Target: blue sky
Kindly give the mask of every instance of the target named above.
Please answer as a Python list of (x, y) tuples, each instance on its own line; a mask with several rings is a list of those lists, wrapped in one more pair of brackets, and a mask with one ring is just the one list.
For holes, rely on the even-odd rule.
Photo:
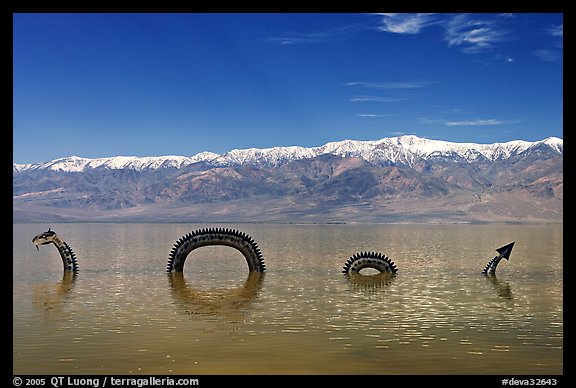
[(520, 140), (536, 141), (551, 136), (563, 138), (563, 13), (472, 14), (262, 13), (179, 13), (98, 13), (15, 13), (13, 19), (13, 162), (36, 163), (73, 155), (91, 158), (121, 155), (129, 156), (194, 155), (203, 151), (222, 153), (237, 148), (285, 146), (297, 145), (310, 147), (344, 139), (371, 140), (408, 134), (439, 140), (486, 143)]

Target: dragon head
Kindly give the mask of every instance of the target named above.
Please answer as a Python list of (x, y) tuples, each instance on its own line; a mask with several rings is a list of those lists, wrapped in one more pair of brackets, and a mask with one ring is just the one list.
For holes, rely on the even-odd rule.
[(34, 243), (38, 251), (39, 249), (39, 245), (44, 245), (48, 244), (53, 243), (55, 236), (56, 238), (56, 233), (49, 228), (48, 231), (42, 233), (36, 236), (32, 239), (33, 245)]

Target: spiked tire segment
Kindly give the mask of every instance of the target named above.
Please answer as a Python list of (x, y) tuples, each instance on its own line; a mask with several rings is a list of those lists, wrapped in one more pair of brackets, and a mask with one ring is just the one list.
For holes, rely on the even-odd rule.
[(359, 252), (349, 258), (345, 264), (342, 271), (344, 273), (359, 273), (364, 268), (372, 268), (382, 272), (389, 272), (394, 274), (398, 271), (394, 263), (387, 257), (381, 253), (371, 252)]
[[(64, 267), (65, 271), (79, 272), (78, 271), (78, 269), (79, 271), (77, 259), (71, 247), (65, 242), (62, 244), (64, 245), (63, 250), (67, 253), (64, 253), (63, 259), (64, 263)], [(61, 252), (61, 256), (63, 255), (62, 251), (58, 250)]]
[(265, 267), (263, 258), (260, 250), (254, 240), (249, 236), (244, 233), (234, 229), (214, 228), (200, 229), (187, 234), (179, 239), (174, 245), (170, 253), (167, 266), (167, 272), (182, 272), (187, 257), (190, 252), (200, 247), (206, 246), (221, 245), (228, 246), (236, 249), (241, 252), (246, 259), (248, 266), (250, 272), (265, 272)]
[(509, 260), (510, 255), (514, 246), (515, 242), (510, 243), (495, 250), (500, 254), (489, 261), (486, 266), (482, 272), (485, 275), (495, 276), (498, 265), (502, 259)]

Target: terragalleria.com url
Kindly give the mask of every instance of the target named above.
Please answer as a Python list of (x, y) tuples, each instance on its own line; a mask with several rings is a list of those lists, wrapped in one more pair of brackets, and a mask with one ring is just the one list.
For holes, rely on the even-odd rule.
[(136, 378), (125, 378), (127, 377), (118, 378), (110, 376), (106, 376), (86, 378), (72, 377), (55, 377), (50, 378), (50, 383), (54, 388), (72, 386), (86, 386), (96, 388), (110, 386), (121, 387), (125, 386), (130, 387), (163, 386), (198, 386), (200, 383), (198, 378), (193, 378), (153, 377), (155, 376)]

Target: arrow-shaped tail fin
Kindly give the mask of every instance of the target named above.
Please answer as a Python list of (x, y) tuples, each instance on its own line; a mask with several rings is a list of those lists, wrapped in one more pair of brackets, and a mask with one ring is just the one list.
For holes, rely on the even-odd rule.
[(496, 250), (500, 255), (501, 258), (504, 258), (508, 261), (514, 245), (515, 243), (516, 242), (512, 242), (500, 248), (496, 249)]

